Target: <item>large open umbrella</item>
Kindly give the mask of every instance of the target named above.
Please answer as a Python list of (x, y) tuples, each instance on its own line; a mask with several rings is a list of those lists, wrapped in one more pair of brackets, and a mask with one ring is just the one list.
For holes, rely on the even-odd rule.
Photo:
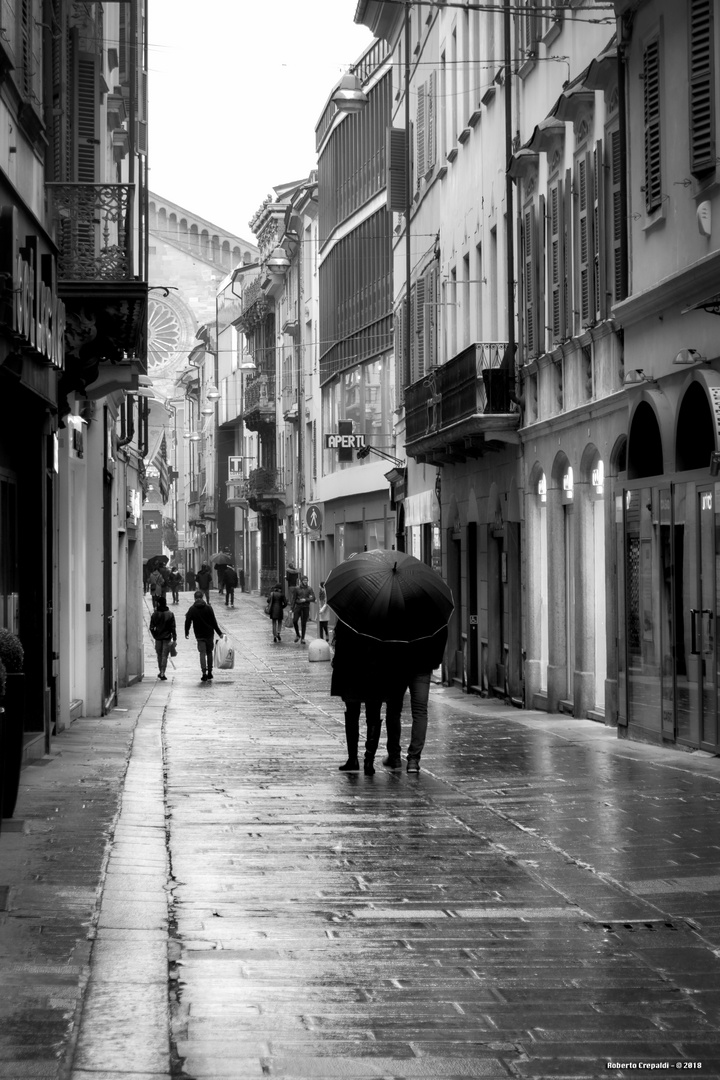
[(426, 564), (405, 553), (378, 549), (353, 555), (330, 572), (325, 583), (328, 604), (339, 618), (357, 632), (380, 640), (410, 642), (430, 637), (439, 632), (446, 626), (454, 607), (451, 590), (440, 576)]
[(149, 557), (146, 563), (146, 569), (147, 573), (150, 573), (157, 569), (166, 565), (169, 561), (168, 556), (162, 555), (156, 555)]
[(232, 556), (226, 552), (220, 551), (210, 556), (210, 564), (216, 567), (227, 565), (231, 565), (233, 562)]

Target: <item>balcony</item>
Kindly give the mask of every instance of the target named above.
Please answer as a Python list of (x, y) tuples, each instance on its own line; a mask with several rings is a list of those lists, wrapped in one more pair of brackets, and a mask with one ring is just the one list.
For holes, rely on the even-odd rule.
[(249, 377), (245, 386), (244, 410), (243, 415), (246, 427), (250, 430), (259, 430), (262, 426), (276, 423), (275, 381), (275, 374), (260, 373)]
[(283, 471), (261, 467), (251, 471), (247, 479), (247, 501), (250, 508), (259, 514), (274, 515), (285, 505), (285, 484)]
[(215, 520), (217, 517), (217, 502), (214, 495), (202, 495), (199, 500), (199, 514), (201, 520)]
[(247, 508), (249, 504), (249, 493), (250, 495), (249, 482), (246, 480), (227, 481), (225, 505), (230, 508)]
[(435, 464), (462, 462), (469, 457), (478, 457), (490, 450), (496, 450), (506, 443), (517, 443), (520, 412), (510, 399), (513, 383), (513, 373), (510, 368), (501, 366), (507, 347), (506, 343), (474, 343), (441, 367), (437, 368), (405, 390), (406, 429), (406, 453), (420, 462)]
[(284, 419), (289, 422), (298, 420), (298, 390), (297, 386), (287, 385), (283, 385), (282, 390), (282, 411)]
[(134, 210), (135, 185), (126, 184), (50, 183), (46, 184), (54, 235), (58, 248), (57, 265), (58, 293), (65, 306), (67, 319), (66, 356), (70, 389), (82, 389), (97, 377), (98, 365), (105, 360), (115, 365), (128, 356), (143, 357), (146, 350), (147, 282), (141, 279), (142, 242), (137, 233)]

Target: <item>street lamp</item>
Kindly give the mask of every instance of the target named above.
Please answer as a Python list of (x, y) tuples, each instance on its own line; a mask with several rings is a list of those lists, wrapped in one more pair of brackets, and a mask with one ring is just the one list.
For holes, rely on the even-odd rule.
[(362, 86), (360, 78), (354, 73), (349, 72), (341, 78), (332, 95), (332, 100), (340, 111), (352, 113), (361, 111), (368, 102), (368, 97)]
[(214, 401), (218, 400), (221, 396), (220, 392), (214, 384), (210, 384), (207, 388), (206, 393), (206, 397), (208, 401)]

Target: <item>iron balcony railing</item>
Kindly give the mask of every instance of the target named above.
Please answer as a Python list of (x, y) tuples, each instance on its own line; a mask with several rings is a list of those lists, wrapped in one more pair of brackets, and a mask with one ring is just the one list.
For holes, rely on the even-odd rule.
[(66, 183), (47, 182), (46, 186), (50, 197), (50, 211), (58, 247), (58, 277), (60, 281), (105, 281), (114, 282), (135, 280), (138, 271), (135, 262), (134, 221), (134, 185), (117, 183), (100, 184)]
[(249, 496), (261, 498), (267, 495), (285, 492), (284, 469), (271, 469), (260, 467), (250, 471), (247, 480)]
[(406, 443), (433, 433), (438, 432), (470, 416), (487, 413), (506, 413), (510, 411), (511, 371), (499, 368), (507, 347), (506, 342), (473, 343), (444, 365), (433, 369), (422, 379), (406, 388), (404, 397), (406, 417)]
[(245, 386), (244, 412), (248, 413), (258, 409), (265, 410), (273, 410), (275, 406), (275, 375), (263, 373), (249, 377)]

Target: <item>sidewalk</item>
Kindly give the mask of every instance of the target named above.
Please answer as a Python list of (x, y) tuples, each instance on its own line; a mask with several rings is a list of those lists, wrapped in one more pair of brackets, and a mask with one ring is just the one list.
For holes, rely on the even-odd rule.
[[(158, 683), (149, 639), (145, 683), (122, 692), (121, 713), (76, 723), (53, 743), (53, 756), (23, 771), (18, 812), (24, 831), (0, 835), (0, 885), (11, 886), (0, 919), (0, 1077), (56, 1077), (66, 1080), (295, 1077), (630, 1076), (643, 1063), (668, 1065), (665, 1073), (701, 1060), (703, 1076), (720, 1076), (720, 759), (620, 741), (612, 729), (566, 717), (521, 711), (442, 687), (431, 689), (431, 725), (419, 777), (378, 769), (374, 777), (338, 774), (344, 755), (342, 704), (328, 695), (329, 664), (307, 662), (307, 650), (289, 640), (274, 646), (261, 598), (237, 594), (235, 610), (215, 609), (236, 645), (236, 667), (201, 685), (197, 652), (179, 627), (180, 651), (170, 682)], [(176, 611), (179, 623), (190, 601), (187, 593)]]

